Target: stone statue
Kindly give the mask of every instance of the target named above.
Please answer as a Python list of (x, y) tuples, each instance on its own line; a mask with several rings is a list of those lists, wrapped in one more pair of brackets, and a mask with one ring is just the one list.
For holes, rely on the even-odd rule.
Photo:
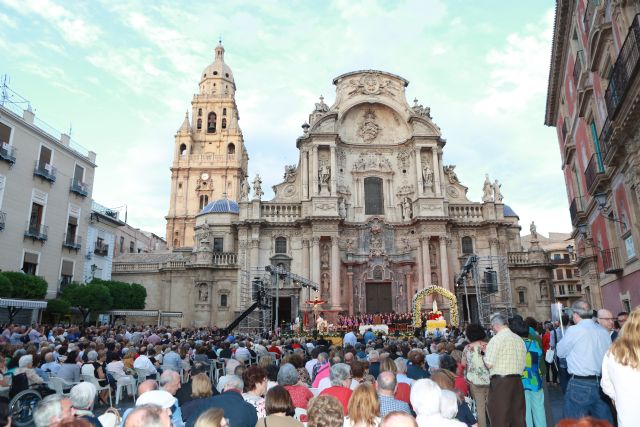
[(483, 202), (493, 202), (493, 190), (488, 174), (485, 174), (485, 179), (483, 187), (483, 196), (482, 198)]
[(345, 203), (344, 198), (340, 197), (338, 203), (338, 212), (340, 217), (342, 218), (346, 218), (346, 207)]
[(206, 286), (200, 286), (199, 290), (198, 291), (198, 298), (200, 302), (207, 302), (208, 300), (208, 288), (207, 290)]
[(537, 240), (538, 237), (536, 225), (535, 224), (533, 220), (530, 226), (531, 239), (533, 240)]
[(318, 173), (321, 185), (325, 184), (328, 185), (330, 178), (331, 174), (331, 170), (329, 165), (325, 162), (322, 162), (320, 165), (319, 171)]
[(429, 162), (425, 162), (422, 169), (422, 176), (423, 180), (424, 190), (431, 189), (433, 184), (433, 171), (430, 167), (428, 163)]
[(358, 133), (365, 143), (369, 143), (376, 139), (381, 129), (381, 128), (376, 122), (376, 118), (375, 114), (373, 110), (369, 110), (365, 113), (364, 120), (360, 126)]
[(253, 200), (261, 200), (261, 198), (264, 194), (264, 193), (261, 188), (261, 186), (262, 182), (260, 177), (257, 173), (253, 181), (253, 185), (254, 191)]
[(247, 177), (246, 176), (242, 179), (241, 184), (241, 201), (247, 201), (248, 199), (250, 188)]
[(503, 195), (501, 193), (501, 185), (497, 179), (494, 182), (493, 186), (493, 190), (494, 200), (497, 203), (501, 203), (503, 199)]
[(328, 105), (324, 103), (324, 97), (321, 95), (319, 98), (320, 102), (319, 103), (315, 103), (315, 108), (314, 113), (325, 113), (329, 111), (329, 107)]
[(412, 203), (410, 199), (411, 198), (405, 197), (402, 201), (402, 213), (404, 220), (408, 220), (412, 218)]
[(450, 183), (452, 184), (459, 183), (459, 180), (456, 173), (455, 174), (454, 170), (456, 166), (454, 165), (446, 165), (448, 166), (444, 166), (443, 170), (445, 174), (448, 178)]

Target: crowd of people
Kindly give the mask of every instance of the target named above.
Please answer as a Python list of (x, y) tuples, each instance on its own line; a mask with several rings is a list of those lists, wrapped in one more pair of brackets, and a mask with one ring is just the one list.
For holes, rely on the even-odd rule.
[(407, 325), (412, 323), (412, 313), (392, 313), (359, 314), (350, 316), (348, 315), (339, 315), (337, 325), (343, 327), (350, 328), (355, 327), (359, 327), (363, 325), (379, 325), (383, 324), (390, 325)]
[[(634, 426), (640, 418), (640, 409), (633, 392), (640, 379), (640, 308), (616, 318), (604, 309), (595, 314), (585, 301), (577, 301), (561, 324), (541, 325), (533, 319), (493, 314), (490, 330), (471, 323), (462, 330), (454, 327), (441, 337), (361, 336), (355, 326), (334, 344), (326, 339), (263, 337), (220, 335), (218, 330), (202, 328), (121, 327), (53, 328), (9, 325), (3, 330), (0, 363), (0, 387), (23, 374), (29, 387), (37, 389), (45, 396), (33, 411), (35, 426), (92, 426), (285, 427), (309, 427), (446, 426), (514, 426), (543, 427), (551, 423), (548, 388), (557, 387), (564, 392), (564, 420), (558, 425)], [(135, 405), (122, 413), (111, 409), (97, 417), (95, 402), (103, 408), (110, 406), (110, 393), (118, 389)], [(10, 425), (5, 402), (0, 402), (0, 425)]]

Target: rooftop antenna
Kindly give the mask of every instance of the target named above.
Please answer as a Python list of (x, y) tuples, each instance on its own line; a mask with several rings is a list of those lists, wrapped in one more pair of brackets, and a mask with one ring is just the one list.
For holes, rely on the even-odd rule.
[(72, 134), (72, 123), (70, 123), (68, 135), (70, 138)]

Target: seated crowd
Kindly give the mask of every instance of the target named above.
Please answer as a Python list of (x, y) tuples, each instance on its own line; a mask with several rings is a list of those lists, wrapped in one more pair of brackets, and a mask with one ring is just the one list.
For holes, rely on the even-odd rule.
[(338, 326), (350, 328), (353, 327), (358, 327), (364, 325), (378, 325), (382, 324), (391, 325), (407, 325), (412, 323), (412, 313), (397, 313), (359, 314), (350, 316), (348, 315), (338, 315)]

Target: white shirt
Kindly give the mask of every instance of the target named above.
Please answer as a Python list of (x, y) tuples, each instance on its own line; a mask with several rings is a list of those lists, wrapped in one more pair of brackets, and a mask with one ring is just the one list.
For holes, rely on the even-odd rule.
[(313, 370), (314, 366), (318, 363), (317, 359), (312, 359), (307, 362), (306, 361), (305, 367), (309, 373), (309, 377), (312, 379), (313, 379)]
[(346, 333), (343, 339), (343, 347), (353, 346), (354, 348), (357, 343), (357, 338), (353, 331)]
[(152, 375), (157, 373), (157, 371), (155, 367), (148, 357), (145, 355), (141, 355), (134, 361), (133, 365), (134, 369), (145, 369), (149, 375)]
[(640, 420), (640, 405), (638, 405), (637, 388), (640, 383), (640, 369), (634, 369), (628, 366), (624, 366), (616, 361), (611, 353), (608, 351), (603, 360), (601, 385), (603, 390), (615, 403), (617, 409), (618, 421), (618, 427), (628, 427), (638, 425), (638, 420)]

